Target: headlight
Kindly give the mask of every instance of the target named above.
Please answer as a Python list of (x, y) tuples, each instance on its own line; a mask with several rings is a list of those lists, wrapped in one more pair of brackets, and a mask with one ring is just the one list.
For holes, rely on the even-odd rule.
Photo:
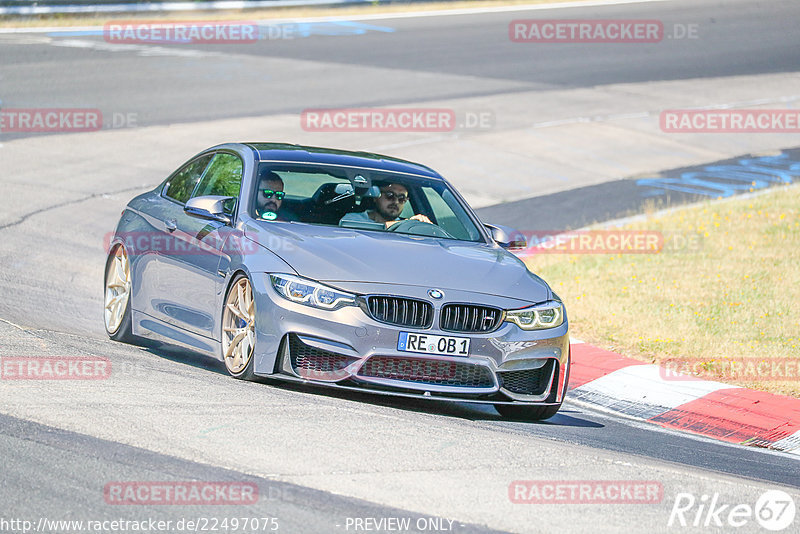
[(354, 295), (348, 294), (309, 280), (286, 274), (269, 274), (270, 281), (277, 293), (288, 300), (308, 306), (329, 310), (335, 310), (345, 306), (356, 304)]
[(524, 330), (538, 330), (551, 328), (559, 326), (564, 322), (564, 311), (563, 306), (560, 302), (552, 301), (540, 304), (519, 310), (511, 310), (506, 312), (506, 320), (514, 323)]

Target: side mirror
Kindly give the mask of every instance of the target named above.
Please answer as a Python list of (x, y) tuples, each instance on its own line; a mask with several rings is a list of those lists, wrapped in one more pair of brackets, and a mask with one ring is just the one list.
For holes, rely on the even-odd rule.
[(214, 220), (229, 224), (232, 218), (225, 212), (225, 205), (235, 201), (235, 197), (217, 196), (200, 196), (189, 199), (185, 205), (184, 210), (187, 214), (201, 218)]
[(510, 250), (522, 250), (527, 248), (527, 239), (521, 232), (505, 226), (500, 225), (484, 224), (497, 244), (503, 248)]

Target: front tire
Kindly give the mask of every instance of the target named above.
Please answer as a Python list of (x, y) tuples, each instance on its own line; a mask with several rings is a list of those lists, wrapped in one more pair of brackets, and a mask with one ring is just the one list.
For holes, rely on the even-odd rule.
[(137, 340), (132, 333), (131, 306), (130, 297), (132, 285), (129, 260), (123, 245), (117, 245), (109, 255), (105, 272), (104, 283), (105, 292), (104, 297), (104, 321), (107, 334), (112, 340), (127, 343), (132, 343)]
[[(549, 419), (555, 415), (560, 410), (562, 403), (545, 406), (521, 406), (496, 404), (495, 408), (503, 417), (516, 420), (537, 421)], [(569, 386), (569, 378), (571, 367), (571, 352), (567, 360), (567, 369), (562, 394), (562, 399), (565, 397)], [(556, 397), (554, 390), (548, 397), (548, 401), (554, 401)]]
[(254, 370), (255, 328), (255, 304), (251, 282), (245, 275), (241, 274), (234, 278), (226, 296), (222, 316), (222, 355), (228, 373), (235, 378), (245, 380), (255, 380)]

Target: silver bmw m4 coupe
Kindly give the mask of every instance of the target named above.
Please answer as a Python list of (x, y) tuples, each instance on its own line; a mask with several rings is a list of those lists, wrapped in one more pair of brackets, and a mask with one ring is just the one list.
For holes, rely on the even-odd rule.
[(508, 250), (525, 247), (524, 236), (510, 229), (483, 223), (449, 182), (426, 166), (382, 155), (275, 143), (238, 143), (215, 146), (193, 157), (153, 190), (131, 199), (109, 239), (105, 279), (105, 327), (111, 339), (128, 342), (153, 340), (183, 347), (220, 359), (233, 377), (246, 380), (264, 377), (374, 393), (446, 401), (490, 403), (504, 416), (534, 420), (551, 417), (559, 410), (567, 388), (570, 365), (568, 322), (564, 305), (548, 285)]

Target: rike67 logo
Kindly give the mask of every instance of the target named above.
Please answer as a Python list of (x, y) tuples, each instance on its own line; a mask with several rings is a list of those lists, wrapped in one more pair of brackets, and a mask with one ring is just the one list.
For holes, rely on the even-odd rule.
[[(763, 528), (770, 531), (782, 531), (793, 525), (796, 513), (796, 506), (792, 497), (782, 490), (769, 490), (762, 494), (753, 507), (749, 504), (733, 504), (721, 502), (719, 494), (715, 493), (711, 496), (703, 494), (699, 499), (690, 493), (677, 493), (668, 522), (668, 526), (693, 527), (721, 527), (726, 533), (751, 524), (754, 520)], [(752, 528), (745, 531), (751, 532)]]

